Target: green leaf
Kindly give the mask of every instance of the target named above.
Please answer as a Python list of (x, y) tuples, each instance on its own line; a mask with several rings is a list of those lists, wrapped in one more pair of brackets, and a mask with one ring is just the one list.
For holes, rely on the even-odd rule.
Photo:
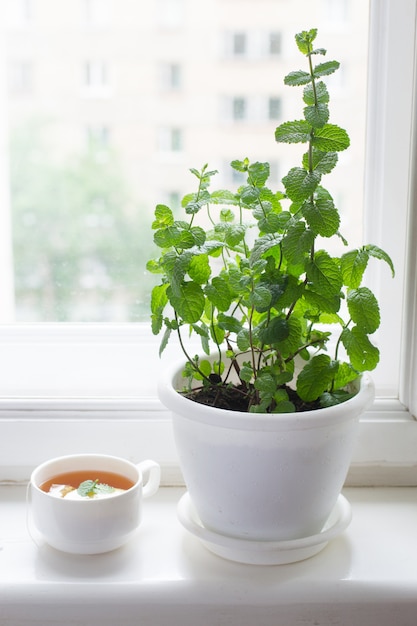
[(371, 256), (384, 261), (388, 264), (391, 270), (392, 276), (395, 276), (395, 272), (393, 263), (390, 257), (387, 253), (377, 246), (368, 244), (370, 245), (364, 245), (364, 249), (368, 252), (369, 256)]
[(235, 225), (230, 225), (226, 230), (226, 235), (225, 240), (227, 244), (230, 248), (233, 248), (239, 244), (244, 239), (246, 231), (245, 225), (241, 224), (237, 224)]
[(275, 248), (279, 249), (279, 247), (281, 240), (281, 236), (272, 234), (267, 234), (263, 236), (258, 238), (257, 238), (253, 246), (252, 251), (250, 257), (250, 262), (251, 266), (258, 262), (265, 254)]
[(275, 129), (275, 141), (283, 143), (306, 143), (310, 140), (311, 132), (311, 126), (304, 120), (297, 121), (285, 122)]
[(327, 152), (337, 152), (342, 151), (348, 148), (350, 144), (349, 136), (345, 130), (335, 125), (327, 124), (321, 128), (315, 130), (314, 134), (311, 140), (313, 146), (322, 151)]
[(317, 103), (329, 103), (329, 95), (326, 84), (321, 81), (316, 83), (315, 88), (315, 92), (312, 84), (306, 86), (303, 92), (303, 99), (306, 105), (315, 105), (317, 101)]
[(334, 388), (336, 389), (343, 388), (350, 383), (357, 379), (358, 375), (358, 371), (349, 363), (341, 362), (338, 369), (334, 382)]
[(319, 398), (330, 386), (337, 371), (338, 363), (331, 360), (329, 356), (324, 354), (315, 356), (307, 362), (298, 376), (296, 388), (297, 392), (301, 399), (307, 402), (313, 401)]
[(263, 187), (270, 174), (270, 166), (268, 162), (256, 162), (249, 165), (248, 171), (251, 185), (258, 187)]
[(269, 290), (265, 287), (261, 285), (256, 285), (254, 290), (251, 293), (249, 299), (249, 306), (252, 306), (261, 310), (266, 310), (270, 306), (271, 300), (271, 294)]
[(231, 304), (233, 297), (228, 284), (224, 278), (220, 276), (217, 276), (212, 279), (211, 283), (206, 285), (205, 290), (204, 289), (206, 295), (215, 307), (220, 311), (227, 311)]
[(188, 267), (188, 273), (191, 279), (195, 282), (201, 285), (207, 282), (211, 274), (211, 270), (207, 254), (203, 254), (201, 255), (193, 256), (190, 261)]
[(199, 326), (196, 324), (191, 324), (193, 331), (197, 332), (195, 333), (202, 337), (208, 337), (209, 334), (207, 326), (203, 323)]
[(303, 156), (303, 167), (308, 170), (310, 167), (316, 171), (321, 174), (327, 174), (331, 172), (337, 164), (338, 158), (337, 153), (333, 152), (322, 152), (318, 150), (313, 148), (311, 152), (311, 158), (309, 153), (305, 153)]
[[(212, 370), (212, 367), (211, 362), (205, 359), (201, 359), (199, 362), (198, 367), (205, 377), (207, 377), (211, 374)], [(198, 376), (198, 372), (195, 376), (196, 379)], [(200, 379), (204, 378), (200, 374)]]
[(238, 349), (243, 352), (244, 352), (250, 348), (251, 342), (251, 338), (248, 329), (244, 328), (238, 333), (238, 334), (236, 338), (237, 344)]
[(288, 338), (290, 330), (288, 322), (285, 318), (272, 317), (267, 327), (262, 328), (259, 332), (259, 337), (261, 342), (267, 345), (273, 345), (278, 343)]
[(375, 368), (379, 361), (379, 350), (370, 342), (366, 333), (365, 333), (355, 326), (351, 329), (345, 328), (342, 332), (341, 339), (353, 367), (358, 371), (370, 371)]
[(320, 128), (324, 126), (328, 121), (329, 117), (329, 110), (327, 104), (323, 103), (319, 103), (316, 105), (310, 105), (304, 108), (304, 115), (307, 122), (314, 128)]
[(80, 484), (77, 490), (77, 491), (80, 496), (87, 497), (93, 497), (95, 492), (94, 490), (98, 480), (86, 480)]
[(221, 222), (230, 223), (234, 222), (235, 218), (235, 214), (234, 213), (231, 209), (227, 208), (222, 208), (220, 212), (220, 220)]
[(235, 333), (239, 333), (242, 329), (242, 323), (240, 320), (233, 316), (224, 315), (223, 313), (220, 313), (218, 317), (218, 325), (225, 330), (231, 332)]
[(314, 171), (312, 172), (306, 171), (304, 168), (294, 167), (288, 173), (282, 180), (282, 181), (285, 186), (288, 197), (294, 202), (301, 202), (303, 201), (313, 194), (320, 182), (321, 178), (320, 174)]
[(254, 204), (258, 204), (260, 192), (258, 188), (251, 185), (244, 186), (240, 190), (240, 197), (242, 202), (248, 206), (250, 206)]
[(101, 494), (107, 494), (111, 493), (115, 491), (115, 488), (107, 484), (103, 483), (97, 483), (96, 488), (95, 486), (96, 493)]
[(314, 77), (328, 76), (332, 74), (340, 67), (340, 63), (337, 61), (328, 61), (323, 63), (316, 65), (314, 69)]
[(346, 401), (355, 395), (354, 393), (351, 393), (342, 389), (339, 389), (332, 392), (326, 392), (320, 396), (320, 407), (324, 408), (337, 405), (342, 403)]
[(255, 388), (260, 391), (266, 393), (272, 397), (276, 389), (276, 385), (274, 377), (270, 373), (265, 371), (261, 371), (258, 376), (254, 384)]
[(239, 376), (241, 380), (247, 382), (247, 383), (251, 382), (253, 375), (253, 371), (252, 367), (247, 364), (243, 364), (240, 370)]
[(235, 194), (228, 190), (215, 190), (210, 195), (210, 200), (211, 204), (220, 205), (218, 204), (224, 205), (222, 204), (229, 205), (238, 205), (238, 199)]
[(191, 232), (187, 229), (185, 229), (177, 224), (179, 223), (174, 223), (174, 225), (163, 228), (155, 232), (154, 239), (155, 244), (161, 248), (167, 248), (174, 247), (182, 249), (191, 248), (195, 242)]
[(168, 299), (166, 294), (167, 288), (167, 284), (160, 284), (162, 285), (157, 285), (153, 287), (151, 294), (151, 309), (152, 313), (156, 313), (160, 310), (163, 310), (167, 303)]
[(296, 86), (305, 85), (312, 82), (311, 74), (302, 70), (297, 71), (293, 71), (284, 77), (284, 84), (291, 86)]
[(281, 354), (285, 359), (291, 355), (295, 354), (300, 346), (302, 333), (302, 325), (300, 320), (293, 315), (287, 320), (288, 335), (282, 339), (279, 343), (279, 349)]
[(340, 219), (338, 211), (335, 207), (332, 198), (328, 195), (321, 193), (316, 196), (314, 200), (307, 200), (302, 207), (302, 212), (310, 228), (316, 235), (320, 235), (324, 237), (330, 237), (337, 233), (340, 223)]
[(204, 309), (205, 300), (202, 288), (196, 282), (185, 282), (179, 289), (178, 295), (173, 295), (171, 287), (168, 288), (167, 293), (171, 304), (176, 311), (179, 317), (183, 319), (185, 323), (196, 323), (200, 318)]
[(380, 324), (380, 314), (378, 302), (373, 293), (366, 287), (362, 287), (349, 292), (347, 299), (348, 308), (352, 321), (365, 333), (371, 334), (376, 331)]
[(341, 256), (341, 268), (344, 284), (348, 287), (356, 289), (360, 286), (364, 272), (367, 266), (369, 255), (364, 248), (351, 250)]
[(307, 31), (303, 31), (295, 35), (296, 44), (301, 53), (305, 55), (311, 53), (312, 49), (312, 44), (315, 39), (317, 35), (317, 29), (315, 28)]
[(204, 229), (199, 226), (195, 227), (193, 227), (189, 229), (194, 241), (194, 245), (200, 247), (205, 243), (206, 239), (206, 233)]
[(99, 483), (98, 479), (96, 480), (87, 480), (82, 482), (78, 487), (77, 492), (80, 496), (92, 498), (97, 494), (106, 494), (114, 492), (115, 488), (103, 483)]
[(310, 254), (314, 239), (314, 235), (311, 230), (306, 229), (304, 222), (300, 221), (290, 226), (285, 237), (282, 239), (282, 248), (285, 255), (289, 262), (294, 265), (300, 265), (304, 263), (306, 255)]
[(307, 276), (311, 284), (311, 289), (318, 293), (326, 296), (339, 295), (342, 285), (342, 276), (338, 265), (335, 259), (331, 258), (329, 254), (323, 250), (319, 250), (314, 256), (314, 258), (308, 262), (306, 270)]
[[(172, 331), (171, 327), (167, 326), (163, 335), (159, 349), (159, 355), (160, 357), (167, 346)], [(153, 333), (156, 334), (158, 333)]]
[(275, 396), (274, 399), (276, 403), (273, 409), (273, 413), (281, 413), (279, 414), (288, 413), (294, 413), (296, 410), (295, 406), (292, 402), (287, 399), (287, 400), (276, 401)]
[(158, 229), (163, 227), (170, 226), (174, 223), (174, 217), (172, 212), (170, 208), (165, 205), (158, 204), (155, 209), (155, 220), (152, 225), (152, 229)]
[[(334, 314), (338, 312), (340, 308), (340, 299), (339, 295), (318, 293), (314, 292), (310, 288), (306, 288), (304, 292), (304, 297), (307, 303), (312, 307), (312, 311), (306, 312), (306, 315), (321, 316), (322, 313)], [(340, 322), (340, 318), (338, 317), (334, 319), (334, 323)]]

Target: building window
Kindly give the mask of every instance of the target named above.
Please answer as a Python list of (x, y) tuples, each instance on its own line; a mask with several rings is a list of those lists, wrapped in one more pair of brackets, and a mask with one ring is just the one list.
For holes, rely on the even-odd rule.
[(235, 97), (232, 101), (232, 117), (234, 121), (240, 121), (246, 119), (247, 115), (247, 102), (245, 98), (241, 97)]
[(232, 52), (234, 56), (244, 56), (247, 52), (247, 37), (246, 33), (240, 32), (233, 34), (233, 39), (232, 37), (233, 45)]
[(84, 70), (85, 86), (89, 88), (106, 87), (108, 84), (108, 69), (106, 63), (102, 61), (88, 61), (85, 63)]
[(166, 153), (175, 153), (183, 151), (183, 133), (181, 129), (173, 127), (174, 128), (164, 128), (160, 129), (159, 133), (158, 146), (159, 152)]
[(163, 90), (179, 90), (182, 86), (182, 68), (181, 64), (177, 63), (162, 63), (160, 66), (160, 85)]
[(273, 32), (269, 33), (269, 54), (272, 56), (280, 55), (282, 51), (282, 37), (280, 32)]
[(281, 98), (271, 97), (270, 97), (268, 101), (268, 119), (273, 120), (277, 120), (281, 119), (282, 113), (282, 102)]
[(84, 65), (83, 76), (84, 94), (93, 97), (106, 97), (110, 95), (109, 72), (108, 64), (104, 61), (98, 60), (86, 61)]

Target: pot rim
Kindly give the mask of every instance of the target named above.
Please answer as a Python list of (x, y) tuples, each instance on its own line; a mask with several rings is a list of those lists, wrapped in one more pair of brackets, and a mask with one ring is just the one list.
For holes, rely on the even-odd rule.
[(161, 371), (157, 385), (158, 396), (163, 405), (174, 413), (179, 414), (189, 420), (227, 429), (260, 430), (274, 431), (279, 430), (306, 430), (326, 425), (330, 422), (336, 424), (359, 417), (373, 402), (375, 395), (375, 389), (373, 380), (368, 371), (360, 374), (356, 380), (358, 387), (358, 393), (348, 400), (340, 404), (310, 411), (291, 413), (256, 413), (242, 412), (208, 406), (194, 402), (180, 394), (174, 387), (174, 380), (184, 367), (184, 358), (169, 365)]

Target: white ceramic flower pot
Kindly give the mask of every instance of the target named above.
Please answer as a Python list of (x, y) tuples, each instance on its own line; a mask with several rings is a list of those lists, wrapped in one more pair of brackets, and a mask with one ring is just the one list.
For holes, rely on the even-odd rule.
[(374, 386), (369, 374), (363, 374), (357, 383), (359, 390), (355, 396), (343, 404), (309, 412), (292, 414), (260, 414), (242, 413), (205, 406), (185, 398), (175, 390), (183, 387), (181, 375), (182, 365), (174, 365), (163, 374), (158, 387), (160, 400), (172, 413), (174, 435), (184, 479), (191, 499), (204, 527), (221, 534), (251, 540), (277, 541), (302, 538), (320, 532), (335, 505), (347, 475), (357, 435), (359, 416), (374, 399)]

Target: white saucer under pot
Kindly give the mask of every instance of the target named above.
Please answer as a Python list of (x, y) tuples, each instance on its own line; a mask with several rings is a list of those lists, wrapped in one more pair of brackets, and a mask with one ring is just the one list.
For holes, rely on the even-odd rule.
[(340, 535), (349, 525), (352, 516), (350, 503), (344, 496), (340, 495), (334, 508), (321, 531), (315, 535), (298, 539), (283, 541), (259, 541), (239, 539), (216, 533), (203, 527), (188, 493), (183, 495), (178, 504), (177, 511), (179, 520), (186, 530), (199, 539), (205, 547), (215, 554), (229, 560), (246, 564), (265, 565), (280, 565), (292, 563), (304, 560), (317, 554), (333, 539)]

